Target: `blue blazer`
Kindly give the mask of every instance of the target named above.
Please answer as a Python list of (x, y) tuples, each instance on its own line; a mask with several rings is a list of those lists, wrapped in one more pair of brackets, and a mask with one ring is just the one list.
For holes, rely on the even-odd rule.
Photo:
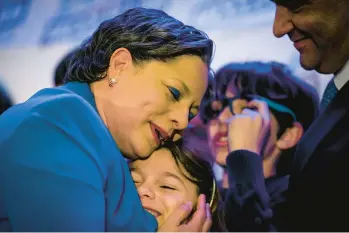
[(96, 232), (107, 231), (157, 231), (156, 219), (143, 209), (126, 162), (106, 127), (97, 112), (93, 96), (88, 84), (72, 82), (58, 88), (49, 88), (41, 90), (24, 103), (16, 105), (0, 116), (0, 231), (92, 231)]

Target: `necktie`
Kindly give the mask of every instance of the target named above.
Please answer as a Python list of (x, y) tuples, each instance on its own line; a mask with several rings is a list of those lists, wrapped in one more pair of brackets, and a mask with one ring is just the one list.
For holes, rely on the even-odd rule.
[(336, 95), (338, 91), (336, 86), (335, 85), (333, 78), (328, 84), (324, 92), (320, 105), (321, 109), (325, 109), (331, 101)]

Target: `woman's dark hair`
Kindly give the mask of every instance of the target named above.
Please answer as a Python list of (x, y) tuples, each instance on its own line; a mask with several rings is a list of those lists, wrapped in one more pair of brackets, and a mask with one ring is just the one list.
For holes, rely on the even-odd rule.
[(185, 140), (182, 139), (176, 142), (169, 141), (165, 143), (165, 148), (169, 149), (178, 167), (186, 178), (197, 186), (197, 194), (203, 194), (206, 196), (206, 200), (210, 205), (212, 216), (213, 223), (210, 231), (227, 231), (225, 227), (224, 218), (223, 205), (222, 201), (216, 181), (212, 165), (205, 156), (201, 156), (194, 147), (188, 144)]
[(205, 64), (210, 65), (212, 59), (213, 49), (213, 41), (203, 32), (191, 26), (186, 25), (160, 10), (143, 8), (134, 8), (128, 10), (122, 14), (101, 23), (98, 29), (94, 32), (92, 36), (83, 43), (70, 64), (66, 81), (76, 81), (89, 83), (103, 79), (106, 71), (109, 65), (110, 59), (115, 50), (119, 48), (125, 48), (129, 50), (135, 63), (136, 64), (151, 60), (168, 61), (182, 55), (190, 55), (199, 56)]

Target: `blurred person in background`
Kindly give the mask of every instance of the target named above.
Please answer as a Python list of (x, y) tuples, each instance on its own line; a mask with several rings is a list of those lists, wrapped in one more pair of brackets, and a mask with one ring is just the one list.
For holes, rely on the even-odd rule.
[(6, 90), (2, 84), (0, 84), (0, 115), (13, 105), (13, 102), (9, 94)]
[(75, 49), (71, 51), (62, 58), (56, 67), (54, 73), (54, 86), (59, 86), (64, 84), (64, 79), (67, 73), (70, 61), (71, 61), (74, 56), (74, 52), (75, 54), (77, 51), (77, 49)]
[[(226, 224), (229, 231), (267, 231), (274, 230), (281, 224), (283, 219), (278, 218), (284, 209), (283, 204), (286, 198), (290, 169), (296, 145), (312, 123), (318, 114), (318, 96), (316, 90), (308, 84), (294, 76), (285, 65), (275, 62), (264, 63), (260, 62), (248, 62), (244, 63), (229, 63), (217, 71), (213, 88), (209, 88), (203, 100), (200, 116), (207, 125), (209, 142), (211, 153), (217, 163), (225, 169), (222, 182), (222, 194), (225, 198), (225, 205)], [(245, 112), (252, 112), (262, 107), (270, 119), (270, 124), (267, 135), (261, 140), (263, 144), (260, 156), (256, 156), (247, 150), (233, 151), (234, 143), (239, 143), (241, 131), (245, 130), (243, 120)], [(273, 221), (273, 226), (264, 223), (261, 218)], [(276, 218), (270, 219), (269, 209), (273, 210)], [(253, 138), (257, 135), (250, 134), (249, 138)]]

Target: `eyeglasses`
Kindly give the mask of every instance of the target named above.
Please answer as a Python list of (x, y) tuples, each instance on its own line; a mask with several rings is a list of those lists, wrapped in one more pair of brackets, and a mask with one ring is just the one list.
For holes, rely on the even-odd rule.
[[(210, 102), (204, 109), (204, 121), (209, 122), (207, 121), (212, 120), (218, 117), (221, 112), (228, 106), (230, 111), (233, 115), (237, 115), (234, 111), (234, 104), (233, 106), (234, 101), (238, 100), (239, 99), (250, 101), (254, 99), (260, 100), (266, 102), (269, 108), (274, 111), (282, 113), (286, 113), (292, 117), (293, 121), (297, 121), (297, 118), (295, 112), (289, 108), (283, 105), (264, 97), (256, 95), (244, 95), (244, 96), (226, 97), (216, 100)], [(217, 101), (217, 108), (212, 108), (212, 103), (214, 103), (214, 101)]]

